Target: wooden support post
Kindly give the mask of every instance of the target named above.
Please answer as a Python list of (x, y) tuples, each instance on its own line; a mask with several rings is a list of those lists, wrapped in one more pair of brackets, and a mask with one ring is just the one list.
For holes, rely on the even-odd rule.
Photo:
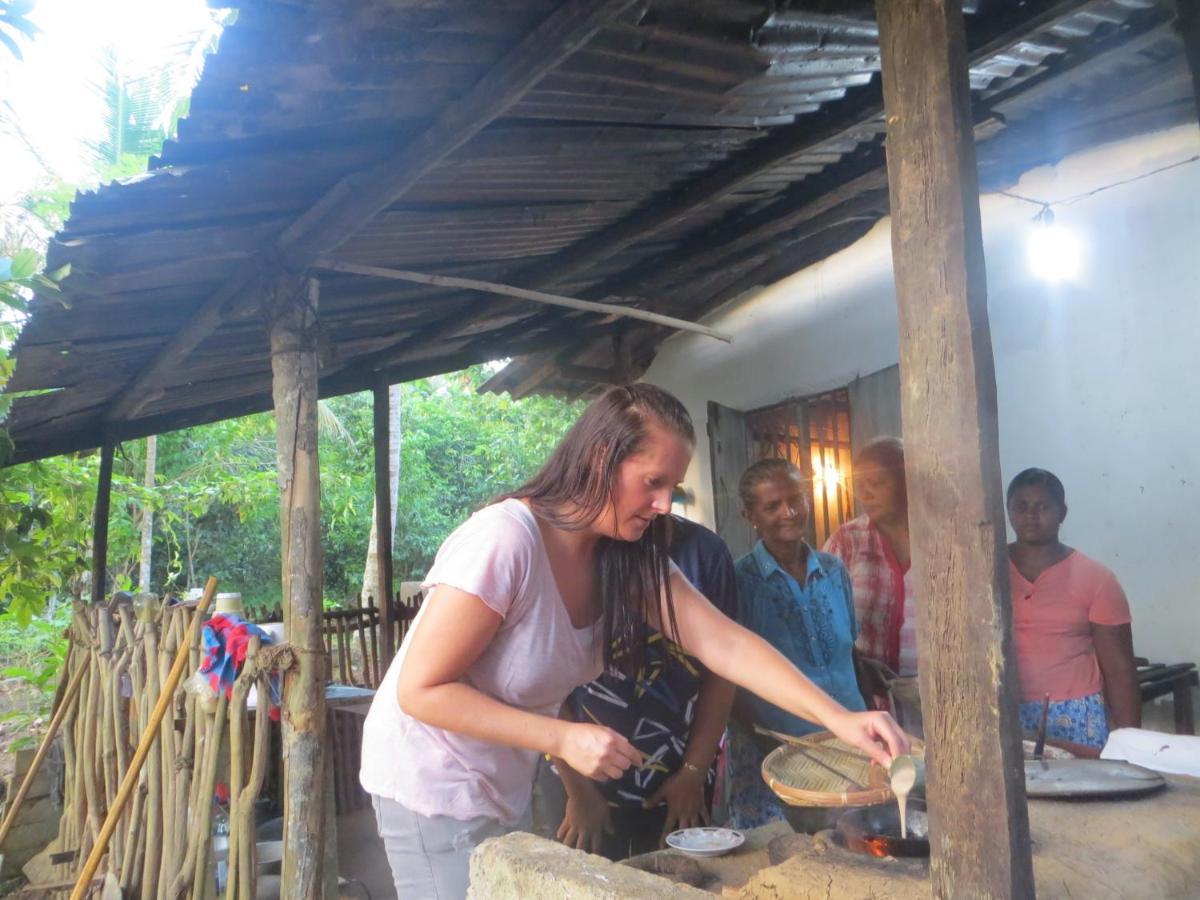
[(376, 594), (381, 634), (381, 648), (380, 675), (388, 668), (396, 651), (395, 640), (393, 593), (392, 521), (390, 479), (390, 403), (389, 386), (382, 378), (373, 388), (373, 416), (375, 499), (376, 522), (375, 527), (378, 582)]
[(632, 353), (632, 341), (631, 336), (627, 328), (621, 328), (612, 335), (613, 361), (613, 371), (616, 383), (622, 385), (627, 385), (636, 380), (637, 374), (634, 369)]
[(320, 541), (317, 396), (318, 369), (317, 340), (318, 281), (283, 277), (273, 282), (267, 298), (276, 426), (278, 480), (281, 492), (282, 577), (285, 636), (296, 652), (296, 664), (284, 675), (282, 733), (284, 768), (284, 852), (282, 897), (319, 897), (322, 890), (325, 739), (325, 670), (322, 631), (322, 551)]
[(107, 595), (107, 554), (111, 488), (115, 445), (110, 439), (102, 443), (96, 499), (94, 510), (91, 579), (91, 595), (93, 603), (105, 602)]
[(1197, 110), (1198, 119), (1200, 119), (1200, 0), (1175, 0), (1176, 18), (1178, 31), (1183, 42), (1193, 85), (1193, 97)]
[(920, 683), (927, 743), (933, 894), (937, 897), (1033, 898), (1034, 888), (1013, 662), (1004, 516), (998, 452), (997, 401), (986, 304), (986, 286), (961, 0), (877, 0), (887, 132), (887, 158), (892, 216), (892, 247), (900, 328), (900, 366), (915, 594), (922, 601), (918, 632)]

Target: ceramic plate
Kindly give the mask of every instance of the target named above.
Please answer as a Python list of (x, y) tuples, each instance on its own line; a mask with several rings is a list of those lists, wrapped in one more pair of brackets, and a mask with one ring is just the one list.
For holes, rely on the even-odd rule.
[(735, 849), (743, 844), (745, 839), (743, 833), (731, 829), (715, 827), (699, 827), (679, 830), (667, 835), (666, 842), (669, 847), (694, 856), (709, 857), (721, 856)]

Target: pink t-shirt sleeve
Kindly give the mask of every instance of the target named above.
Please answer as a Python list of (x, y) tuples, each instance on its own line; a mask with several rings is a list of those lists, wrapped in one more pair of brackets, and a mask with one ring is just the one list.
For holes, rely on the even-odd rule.
[(1106, 570), (1099, 580), (1094, 598), (1088, 612), (1088, 620), (1093, 624), (1115, 626), (1131, 623), (1131, 614), (1126, 596), (1115, 576)]
[(506, 507), (512, 500), (481, 509), (453, 532), (442, 545), (422, 586), (427, 589), (443, 583), (478, 597), (490, 608), (503, 618), (508, 616), (528, 581), (534, 552), (537, 546), (529, 525)]

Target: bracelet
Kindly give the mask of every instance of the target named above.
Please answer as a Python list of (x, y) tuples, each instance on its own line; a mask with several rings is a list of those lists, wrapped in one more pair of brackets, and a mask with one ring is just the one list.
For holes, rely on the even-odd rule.
[(682, 763), (682, 769), (687, 771), (690, 773), (704, 777), (705, 773), (701, 768), (685, 760)]

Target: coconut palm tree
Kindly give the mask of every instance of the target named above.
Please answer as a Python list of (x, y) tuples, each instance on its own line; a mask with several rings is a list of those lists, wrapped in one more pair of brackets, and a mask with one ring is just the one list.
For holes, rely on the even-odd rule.
[(19, 60), (24, 57), (20, 45), (22, 39), (34, 39), (40, 30), (28, 19), (34, 5), (34, 0), (0, 0), (0, 44)]
[(144, 171), (150, 157), (159, 152), (165, 140), (174, 134), (178, 120), (186, 114), (191, 94), (200, 76), (205, 57), (215, 50), (226, 19), (226, 15), (214, 11), (207, 22), (186, 32), (154, 54), (152, 63), (136, 62), (114, 45), (106, 48), (99, 59), (92, 86), (104, 109), (104, 134), (86, 143), (99, 179), (139, 174)]

